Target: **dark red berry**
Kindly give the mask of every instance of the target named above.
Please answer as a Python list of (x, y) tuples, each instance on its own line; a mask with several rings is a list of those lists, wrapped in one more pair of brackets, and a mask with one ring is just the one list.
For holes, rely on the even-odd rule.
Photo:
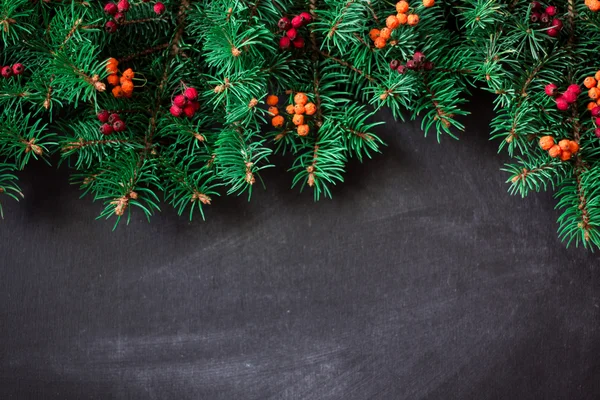
[(297, 36), (297, 30), (295, 28), (291, 28), (286, 32), (286, 36), (291, 40), (293, 41)]
[(591, 114), (593, 117), (597, 117), (600, 116), (600, 107), (595, 107), (591, 110)]
[(176, 117), (180, 117), (182, 115), (183, 111), (181, 108), (176, 106), (177, 105), (172, 105), (169, 111), (170, 111), (171, 114)]
[(113, 21), (107, 21), (104, 27), (105, 32), (109, 33), (110, 34), (115, 33), (117, 30), (117, 24)]
[(546, 24), (550, 22), (550, 16), (548, 14), (544, 13), (542, 13), (540, 17), (540, 21), (544, 24)]
[(287, 17), (282, 17), (278, 22), (278, 26), (280, 30), (287, 30), (291, 28), (292, 27), (290, 19)]
[(284, 36), (280, 38), (279, 45), (280, 48), (286, 50), (284, 49), (288, 49), (291, 45), (291, 40), (286, 36)]
[(556, 28), (552, 28), (547, 31), (547, 32), (550, 37), (558, 37), (560, 33), (560, 30)]
[(125, 21), (126, 17), (125, 13), (119, 12), (114, 15), (114, 17), (115, 21), (119, 23)]
[(115, 124), (113, 123), (119, 120), (120, 120), (120, 116), (116, 113), (113, 113), (112, 115), (111, 113), (108, 119), (108, 123), (111, 124)]
[(114, 129), (112, 128), (114, 127), (107, 123), (104, 123), (104, 124), (100, 126), (100, 132), (105, 135), (109, 135), (113, 133)]
[(413, 61), (414, 59), (415, 63), (419, 64), (425, 61), (425, 55), (421, 52), (417, 52), (419, 51), (415, 52), (413, 56)]
[(551, 25), (555, 28), (559, 30), (561, 30), (563, 28), (563, 24), (562, 20), (558, 19), (559, 18), (554, 18), (552, 21)]
[(1, 70), (1, 75), (5, 78), (10, 78), (12, 75), (13, 74), (12, 69), (10, 66), (3, 66)]
[(183, 112), (186, 116), (191, 118), (194, 114), (195, 113), (195, 109), (194, 109), (193, 105), (190, 104), (183, 108)]
[(299, 16), (303, 19), (304, 23), (304, 25), (309, 23), (312, 22), (312, 17), (310, 13), (306, 12), (302, 12)]
[(109, 112), (106, 110), (101, 110), (97, 115), (97, 117), (100, 122), (104, 123), (108, 122), (109, 118)]
[(570, 104), (575, 102), (577, 98), (577, 95), (573, 92), (567, 90), (567, 91), (563, 93), (562, 97), (566, 102)]
[(426, 71), (430, 71), (432, 70), (434, 66), (433, 62), (429, 61), (428, 61), (424, 63), (424, 68)]
[(574, 93), (576, 96), (580, 94), (581, 93), (581, 89), (579, 85), (575, 84), (572, 84), (567, 87), (567, 91), (570, 92)]
[(398, 69), (398, 67), (400, 64), (401, 63), (397, 60), (392, 60), (389, 65), (390, 65), (390, 68), (394, 70)]
[(292, 45), (296, 48), (302, 48), (305, 46), (305, 42), (304, 38), (300, 37), (297, 37), (296, 39), (292, 41)]
[(109, 3), (107, 3), (104, 7), (104, 11), (107, 15), (111, 15), (113, 16), (117, 13), (118, 9), (117, 5), (115, 3), (111, 2)]
[(12, 73), (15, 75), (19, 75), (23, 73), (24, 72), (24, 68), (23, 64), (19, 63), (17, 63), (12, 66)]
[(123, 12), (128, 12), (130, 8), (130, 4), (128, 0), (120, 0), (117, 5), (118, 9), (118, 11)]
[(406, 68), (412, 70), (416, 69), (416, 63), (412, 60), (408, 60), (406, 63)]
[(298, 15), (298, 16), (293, 17), (291, 21), (292, 28), (298, 29), (302, 27), (304, 25), (304, 21), (302, 17)]
[(179, 95), (175, 97), (173, 101), (173, 104), (180, 108), (182, 108), (186, 106), (187, 102), (187, 100), (185, 96), (183, 95)]
[(536, 23), (539, 22), (541, 15), (541, 13), (537, 12), (532, 12), (530, 16), (530, 20), (532, 23)]
[(567, 101), (562, 97), (564, 96), (558, 96), (555, 101), (558, 109), (562, 111), (564, 111), (568, 109), (569, 105)]
[(557, 12), (557, 8), (554, 6), (548, 6), (547, 8), (546, 6), (545, 13), (547, 14), (551, 17), (555, 16)]
[(549, 96), (554, 96), (556, 93), (557, 87), (556, 85), (551, 83), (545, 86), (545, 93)]
[(405, 73), (407, 68), (406, 67), (405, 65), (399, 65), (397, 68), (397, 70), (400, 74), (404, 74)]
[(535, 1), (531, 3), (533, 11), (534, 10), (541, 10), (542, 8), (542, 7), (541, 3), (540, 3), (536, 1)]
[(193, 101), (190, 103), (194, 109), (194, 111), (198, 111), (200, 108), (200, 103), (197, 101)]
[(161, 2), (157, 2), (154, 6), (153, 8), (155, 13), (158, 15), (160, 15), (164, 13), (166, 8), (164, 4)]
[(600, 128), (596, 128), (594, 131), (595, 136), (598, 138), (600, 138)]
[(116, 120), (112, 125), (113, 128), (115, 132), (121, 132), (125, 130), (126, 128), (126, 123), (120, 120)]
[(198, 94), (196, 89), (192, 87), (190, 87), (185, 90), (184, 95), (188, 100), (193, 101), (197, 99), (198, 98)]

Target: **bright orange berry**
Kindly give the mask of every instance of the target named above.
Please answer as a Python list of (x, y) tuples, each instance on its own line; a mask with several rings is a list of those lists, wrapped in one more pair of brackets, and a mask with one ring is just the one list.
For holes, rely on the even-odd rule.
[(313, 103), (307, 103), (305, 106), (305, 111), (306, 115), (314, 115), (316, 112), (316, 105)]
[(116, 86), (112, 89), (112, 93), (115, 98), (119, 98), (124, 96), (124, 93), (121, 87), (122, 86)]
[(397, 16), (392, 15), (388, 16), (386, 20), (386, 27), (392, 30), (396, 29), (399, 25), (400, 23), (396, 17)]
[(387, 41), (391, 36), (392, 31), (388, 28), (381, 28), (379, 38), (381, 38)]
[(127, 79), (131, 80), (133, 79), (135, 75), (134, 71), (130, 68), (129, 68), (125, 70), (122, 75), (124, 77)]
[(299, 126), (304, 124), (304, 116), (300, 114), (295, 114), (292, 120), (292, 122), (295, 124), (293, 125)]
[(405, 25), (407, 22), (407, 15), (403, 13), (398, 13), (396, 16), (396, 17), (401, 25)]
[(555, 145), (551, 147), (548, 152), (550, 156), (550, 157), (555, 158), (559, 156), (562, 152), (562, 151), (560, 147), (561, 146)]
[(306, 95), (306, 94), (299, 92), (294, 97), (294, 102), (297, 104), (304, 105), (308, 102), (308, 98)]
[(272, 125), (277, 128), (282, 127), (284, 123), (284, 117), (280, 115), (278, 115), (272, 118)]
[(120, 81), (118, 75), (115, 73), (113, 73), (108, 76), (107, 80), (110, 85), (115, 86), (119, 85)]
[(554, 143), (554, 138), (551, 136), (544, 136), (541, 138), (540, 139), (539, 143), (540, 147), (544, 150), (548, 150), (554, 146), (555, 142)]
[(374, 29), (371, 29), (369, 33), (369, 37), (370, 37), (372, 41), (374, 41), (379, 37), (380, 31), (381, 30), (377, 29), (373, 28)]
[(294, 105), (291, 104), (286, 107), (286, 112), (289, 114), (294, 114), (295, 112), (295, 110)]
[(588, 77), (586, 77), (584, 81), (584, 86), (589, 89), (596, 86), (597, 84), (596, 78), (590, 76)]
[(435, 0), (423, 0), (423, 6), (427, 8), (431, 7), (435, 5)]
[(272, 115), (275, 116), (279, 114), (279, 111), (277, 107), (275, 106), (271, 106), (268, 108), (268, 112)]
[(401, 0), (403, 1), (399, 1), (396, 5), (396, 9), (398, 13), (405, 13), (408, 11), (409, 7), (409, 5), (407, 1)]
[(271, 106), (275, 106), (277, 105), (279, 100), (277, 96), (275, 95), (268, 95), (266, 101), (267, 105)]
[(297, 131), (299, 136), (307, 136), (309, 132), (309, 126), (305, 124), (298, 126)]
[(408, 15), (407, 23), (411, 26), (416, 26), (419, 22), (419, 16), (416, 14), (410, 14), (412, 15)]
[(297, 114), (304, 114), (306, 110), (305, 111), (305, 106), (300, 104), (296, 104), (294, 107), (294, 113)]

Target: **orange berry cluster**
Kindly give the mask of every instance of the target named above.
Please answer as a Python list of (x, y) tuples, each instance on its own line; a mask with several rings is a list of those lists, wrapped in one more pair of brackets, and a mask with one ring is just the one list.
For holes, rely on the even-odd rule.
[(125, 70), (119, 78), (118, 71), (118, 66), (119, 62), (114, 58), (109, 58), (107, 65), (107, 72), (109, 72), (109, 75), (107, 79), (109, 84), (113, 86), (112, 93), (115, 98), (119, 98), (124, 97), (130, 98), (133, 92), (134, 86), (132, 81), (135, 75), (134, 71), (130, 68)]
[(548, 151), (548, 154), (553, 158), (560, 157), (560, 159), (564, 161), (568, 161), (571, 157), (579, 151), (579, 147), (578, 143), (572, 140), (565, 139), (561, 140), (556, 145), (554, 138), (551, 136), (543, 136), (539, 142), (540, 147), (544, 150)]
[[(402, 0), (396, 4), (397, 15), (389, 15), (386, 20), (386, 26), (380, 30), (375, 28), (370, 30), (369, 35), (376, 48), (382, 48), (386, 46), (387, 40), (391, 37), (392, 31), (402, 25), (408, 24), (410, 26), (416, 26), (419, 22), (419, 15), (412, 13), (408, 14), (409, 8), (408, 1)], [(423, 0), (424, 7), (431, 7), (435, 4), (435, 0)]]
[(592, 110), (594, 108), (598, 105), (600, 105), (600, 70), (596, 72), (595, 76), (589, 76), (585, 78), (583, 84), (588, 90), (588, 97), (593, 101), (588, 104), (588, 109)]
[[(307, 136), (310, 130), (309, 125), (305, 123), (305, 115), (310, 116), (314, 115), (317, 110), (316, 106), (313, 102), (308, 102), (308, 97), (303, 93), (298, 92), (294, 97), (294, 104), (290, 104), (285, 108), (288, 115), (293, 115), (292, 122), (296, 127), (297, 132), (299, 136)], [(269, 106), (269, 112), (274, 116), (272, 119), (272, 125), (277, 128), (283, 127), (285, 120), (283, 116), (279, 114), (277, 106), (279, 100), (277, 96), (273, 95), (269, 95), (267, 98), (267, 103)]]
[(585, 0), (585, 4), (591, 11), (596, 12), (600, 10), (600, 1), (598, 0)]

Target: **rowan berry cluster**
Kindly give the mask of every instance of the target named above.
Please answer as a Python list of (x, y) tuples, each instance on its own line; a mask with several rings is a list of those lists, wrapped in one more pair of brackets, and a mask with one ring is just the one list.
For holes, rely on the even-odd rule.
[(531, 3), (532, 11), (530, 15), (530, 19), (532, 23), (538, 23), (547, 28), (547, 34), (552, 37), (558, 37), (563, 27), (563, 22), (558, 18), (554, 18), (558, 12), (557, 7), (550, 5), (544, 9), (541, 3), (535, 1)]
[(109, 75), (107, 79), (108, 83), (113, 86), (112, 93), (115, 98), (120, 98), (122, 97), (131, 98), (134, 88), (133, 80), (135, 77), (134, 71), (130, 68), (126, 69), (119, 77), (119, 71), (118, 67), (119, 63), (115, 58), (109, 58), (107, 65), (107, 71)]
[(577, 97), (581, 92), (579, 85), (575, 84), (569, 85), (566, 91), (562, 93), (563, 94), (558, 93), (558, 86), (552, 83), (545, 86), (545, 93), (549, 96), (554, 97), (556, 105), (558, 110), (564, 111), (568, 109), (570, 105), (576, 103)]
[[(105, 31), (111, 34), (116, 32), (118, 28), (118, 24), (122, 23), (126, 18), (126, 14), (130, 9), (131, 5), (128, 0), (119, 0), (118, 3), (110, 2), (104, 5), (104, 10), (105, 14), (112, 17), (113, 19), (106, 22), (104, 26)], [(159, 15), (163, 14), (165, 11), (165, 6), (161, 1), (154, 3), (153, 9), (156, 14)], [(143, 2), (147, 2), (146, 0)]]
[(98, 120), (103, 124), (100, 127), (100, 132), (105, 135), (109, 135), (115, 132), (121, 132), (125, 130), (126, 126), (125, 122), (121, 120), (119, 114), (115, 113), (110, 113), (106, 110), (101, 110), (97, 115)]
[(406, 64), (402, 65), (399, 60), (394, 59), (389, 64), (391, 69), (396, 70), (403, 75), (407, 70), (422, 71), (420, 70), (429, 71), (433, 69), (434, 65), (431, 61), (427, 61), (425, 55), (421, 52), (417, 51), (414, 54), (412, 59), (407, 61)]
[(554, 138), (551, 136), (544, 136), (539, 140), (539, 144), (542, 149), (547, 151), (551, 158), (561, 157), (559, 158), (564, 161), (568, 161), (575, 154), (579, 151), (579, 147), (578, 143), (572, 140), (565, 139), (561, 140), (556, 145)]
[[(286, 106), (286, 113), (292, 116), (291, 122), (296, 126), (296, 130), (299, 136), (307, 136), (310, 130), (310, 126), (306, 123), (305, 116), (311, 116), (315, 114), (317, 110), (316, 104), (309, 102), (306, 94), (298, 92), (294, 97), (294, 104), (290, 104)], [(269, 106), (269, 113), (273, 116), (272, 121), (272, 125), (277, 128), (283, 127), (285, 123), (285, 118), (280, 114), (277, 105), (280, 99), (275, 95), (269, 95), (267, 98), (267, 103)]]
[[(600, 69), (595, 74), (595, 76), (589, 76), (585, 78), (583, 84), (588, 90), (588, 96), (592, 101), (587, 104), (587, 109), (591, 111), (593, 117), (600, 117)], [(595, 132), (596, 136), (600, 137), (600, 129), (597, 128)], [(596, 125), (600, 128), (600, 118), (596, 120)]]
[(17, 63), (11, 66), (6, 66), (0, 67), (0, 74), (5, 78), (9, 78), (15, 75), (20, 75), (24, 72), (24, 68), (23, 64), (19, 63)]
[[(409, 2), (402, 0), (396, 4), (397, 15), (389, 15), (386, 20), (386, 27), (379, 29), (375, 28), (370, 30), (369, 35), (370, 39), (374, 42), (375, 47), (380, 49), (386, 46), (387, 42), (390, 38), (393, 31), (402, 25), (416, 26), (419, 22), (419, 16), (414, 13), (409, 13)], [(435, 4), (435, 0), (423, 0), (423, 5), (426, 7), (431, 7)]]
[(169, 111), (173, 116), (178, 118), (184, 116), (184, 115), (189, 118), (193, 117), (195, 113), (199, 110), (200, 106), (199, 102), (197, 101), (198, 97), (198, 93), (196, 89), (192, 87), (189, 87), (184, 90), (183, 94), (180, 94), (174, 97), (172, 104)]
[(295, 48), (303, 48), (305, 45), (305, 40), (299, 33), (300, 29), (312, 21), (312, 16), (307, 12), (303, 12), (298, 15), (293, 17), (291, 20), (286, 16), (282, 17), (278, 22), (279, 29), (285, 33), (279, 40), (279, 47), (284, 50), (288, 49), (292, 46)]

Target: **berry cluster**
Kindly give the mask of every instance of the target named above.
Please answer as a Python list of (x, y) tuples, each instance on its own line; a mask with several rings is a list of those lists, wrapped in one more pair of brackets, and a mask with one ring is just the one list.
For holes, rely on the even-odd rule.
[(435, 65), (431, 61), (427, 61), (425, 55), (421, 52), (418, 51), (414, 53), (412, 60), (408, 60), (405, 65), (400, 64), (400, 61), (395, 59), (391, 61), (389, 65), (392, 70), (396, 70), (400, 73), (403, 74), (408, 70), (422, 71), (421, 70), (427, 71), (431, 71)]
[(596, 128), (594, 132), (597, 137), (600, 138), (600, 70), (598, 70), (594, 76), (589, 76), (584, 79), (584, 86), (589, 89), (588, 92), (588, 96), (592, 101), (588, 103), (587, 108), (591, 113), (592, 117), (596, 119), (593, 121), (595, 122)]
[(114, 58), (109, 58), (107, 65), (107, 71), (109, 75), (107, 79), (109, 84), (113, 86), (112, 93), (115, 98), (119, 98), (123, 97), (130, 98), (132, 95), (134, 87), (133, 82), (135, 75), (134, 71), (130, 68), (126, 69), (119, 78), (118, 67), (119, 62)]
[(585, 4), (592, 12), (596, 12), (600, 10), (600, 1), (598, 0), (585, 0)]
[[(374, 43), (375, 47), (380, 49), (386, 46), (388, 40), (391, 36), (392, 32), (401, 25), (407, 24), (410, 26), (416, 26), (419, 22), (419, 15), (412, 13), (409, 14), (409, 5), (407, 1), (401, 0), (396, 5), (397, 15), (389, 15), (386, 20), (386, 26), (380, 30), (375, 28), (370, 30), (369, 36)], [(423, 0), (423, 5), (426, 7), (431, 7), (435, 4), (435, 0)]]
[[(287, 114), (292, 115), (292, 122), (296, 127), (297, 132), (299, 136), (307, 136), (310, 130), (309, 126), (305, 120), (305, 116), (311, 116), (315, 114), (317, 110), (316, 106), (313, 102), (308, 102), (308, 97), (303, 93), (299, 92), (294, 97), (294, 104), (287, 105), (286, 110)], [(273, 115), (272, 124), (274, 127), (279, 128), (283, 126), (285, 121), (284, 117), (280, 115), (277, 105), (279, 101), (278, 97), (274, 95), (269, 95), (267, 98), (267, 103), (269, 106), (269, 112)]]
[(23, 64), (19, 63), (17, 63), (11, 66), (6, 66), (0, 67), (0, 72), (3, 78), (9, 78), (14, 75), (20, 75), (24, 72), (24, 68)]
[(285, 32), (283, 36), (280, 38), (279, 47), (284, 50), (288, 49), (292, 46), (296, 48), (303, 48), (305, 45), (305, 41), (303, 37), (299, 35), (299, 30), (312, 21), (312, 16), (307, 12), (303, 12), (298, 15), (293, 17), (291, 20), (287, 17), (282, 17), (278, 22), (278, 26), (280, 30)]
[(104, 12), (108, 15), (113, 17), (114, 21), (110, 20), (106, 22), (104, 28), (106, 32), (111, 34), (117, 31), (118, 26), (117, 24), (125, 20), (126, 14), (130, 8), (130, 4), (128, 0), (119, 0), (117, 4), (113, 2), (107, 3), (104, 7)]
[(196, 89), (191, 87), (185, 89), (184, 94), (180, 94), (174, 97), (172, 104), (169, 111), (173, 116), (178, 118), (184, 115), (190, 118), (199, 110), (200, 106), (199, 102), (197, 101), (198, 97), (198, 93)]
[(115, 132), (121, 132), (125, 130), (126, 126), (125, 122), (121, 120), (119, 114), (115, 113), (110, 113), (106, 110), (101, 110), (97, 115), (98, 120), (103, 124), (100, 127), (100, 132), (105, 135), (109, 135)]
[(565, 139), (561, 140), (556, 145), (554, 138), (551, 136), (543, 136), (539, 142), (540, 147), (544, 150), (548, 151), (548, 154), (553, 158), (560, 157), (561, 160), (566, 161), (570, 159), (575, 154), (579, 151), (579, 147), (578, 143), (572, 140)]
[(554, 18), (558, 12), (557, 7), (550, 5), (544, 9), (541, 3), (535, 1), (531, 3), (532, 11), (530, 17), (531, 22), (535, 23), (539, 23), (543, 26), (549, 28), (546, 32), (549, 36), (554, 37), (558, 37), (563, 27), (563, 22), (558, 18)]
[(568, 109), (570, 105), (576, 103), (577, 97), (581, 92), (579, 85), (575, 84), (569, 85), (566, 91), (562, 94), (558, 93), (558, 86), (552, 83), (545, 86), (545, 93), (549, 96), (551, 96), (555, 98), (556, 105), (558, 110), (564, 111)]

